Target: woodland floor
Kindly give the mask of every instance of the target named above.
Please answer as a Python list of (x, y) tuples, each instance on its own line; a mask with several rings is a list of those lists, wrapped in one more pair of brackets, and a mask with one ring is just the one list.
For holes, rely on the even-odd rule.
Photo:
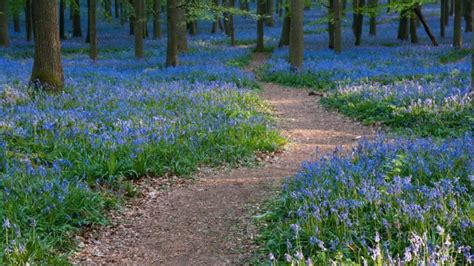
[[(284, 178), (295, 174), (302, 161), (314, 159), (318, 148), (321, 153), (331, 152), (337, 146), (351, 146), (362, 136), (373, 136), (376, 129), (365, 127), (338, 114), (326, 111), (319, 103), (319, 96), (309, 96), (307, 90), (291, 88), (269, 83), (261, 83), (262, 89), (260, 96), (273, 106), (274, 115), (277, 119), (277, 127), (288, 140), (288, 144), (282, 152), (269, 156), (262, 156), (263, 162), (256, 167), (213, 169), (201, 170), (193, 181), (184, 181), (175, 177), (173, 186), (167, 178), (145, 178), (139, 185), (141, 195), (128, 202), (125, 209), (113, 215), (111, 226), (86, 233), (81, 239), (80, 252), (73, 256), (72, 261), (79, 264), (205, 265), (246, 264), (254, 255), (256, 248), (254, 239), (256, 231), (252, 218), (267, 200), (278, 191)], [(265, 55), (255, 54), (248, 70), (252, 71), (268, 59)]]

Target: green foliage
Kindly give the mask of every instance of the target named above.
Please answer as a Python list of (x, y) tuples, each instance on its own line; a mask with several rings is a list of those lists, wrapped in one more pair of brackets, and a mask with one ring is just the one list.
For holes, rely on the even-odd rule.
[(442, 64), (454, 63), (459, 61), (471, 54), (471, 49), (466, 49), (457, 49), (451, 50), (446, 54), (442, 55), (439, 59)]
[(326, 91), (335, 88), (335, 83), (331, 79), (331, 73), (321, 71), (317, 72), (300, 72), (296, 71), (282, 72), (270, 72), (268, 66), (264, 66), (257, 71), (262, 80), (268, 82), (273, 82), (288, 86), (303, 88), (310, 88), (314, 90), (322, 91)]

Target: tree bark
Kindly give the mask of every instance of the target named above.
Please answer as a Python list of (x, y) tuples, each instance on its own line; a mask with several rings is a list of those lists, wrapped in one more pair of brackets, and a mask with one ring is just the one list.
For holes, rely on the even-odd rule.
[(257, 0), (257, 13), (258, 17), (257, 22), (257, 39), (256, 52), (264, 52), (264, 25), (265, 5), (265, 0)]
[(31, 79), (32, 84), (36, 85), (48, 90), (58, 90), (62, 89), (64, 82), (64, 75), (60, 57), (61, 53), (58, 20), (58, 11), (57, 0), (34, 0), (33, 3), (34, 24), (36, 29), (33, 69)]
[(335, 46), (334, 41), (335, 43), (334, 36), (334, 16), (335, 18), (334, 9), (335, 0), (329, 0), (328, 15), (328, 29), (329, 41), (328, 48), (330, 49), (334, 49)]
[(119, 18), (120, 16), (120, 4), (121, 0), (115, 0), (115, 6), (114, 4), (115, 10), (115, 18)]
[(0, 0), (0, 47), (8, 47), (10, 44), (8, 29), (8, 0)]
[(453, 16), (455, 11), (454, 12), (455, 6), (455, 0), (450, 0), (450, 4), (449, 13), (450, 16)]
[(27, 41), (31, 41), (33, 38), (33, 34), (32, 13), (32, 9), (31, 0), (25, 0), (25, 21), (26, 27), (25, 25), (26, 31), (26, 37)]
[(289, 45), (290, 33), (291, 20), (291, 16), (288, 4), (286, 2), (285, 4), (284, 11), (285, 9), (283, 24), (280, 39), (278, 47), (288, 46)]
[(445, 37), (445, 3), (448, 0), (440, 0), (440, 35), (441, 37)]
[(444, 22), (446, 27), (449, 23), (449, 19), (450, 13), (449, 15), (450, 4), (450, 0), (445, 0), (444, 3)]
[(143, 1), (145, 0), (134, 0), (135, 21), (134, 25), (135, 27), (134, 31), (135, 41), (135, 56), (138, 60), (139, 59), (143, 58), (144, 54), (143, 40), (144, 32), (144, 10)]
[(434, 46), (438, 46), (438, 45), (437, 41), (430, 28), (423, 16), (422, 14), (421, 7), (419, 6), (415, 6), (414, 11), (416, 15), (421, 22), (425, 30), (425, 31), (430, 38), (431, 41)]
[(87, 11), (88, 9), (87, 16), (87, 31), (86, 36), (85, 43), (90, 43), (90, 8), (91, 4), (90, 0), (87, 0)]
[[(130, 35), (134, 35), (135, 27), (135, 19), (136, 19), (134, 15), (130, 14), (129, 19), (129, 33)], [(129, 5), (130, 7), (134, 7), (134, 0), (129, 0)]]
[(465, 28), (465, 32), (472, 32), (472, 17), (471, 12), (472, 14), (471, 1), (473, 0), (464, 0), (464, 10)]
[(454, 19), (453, 40), (453, 47), (454, 47), (458, 49), (462, 48), (462, 32), (461, 28), (462, 20), (462, 0), (455, 0), (454, 13)]
[[(183, 52), (187, 51), (188, 47), (187, 43), (187, 39), (186, 18), (186, 11), (184, 7), (178, 5), (177, 10), (177, 42), (178, 50), (179, 52)], [(181, 1), (179, 5), (183, 5), (183, 1), (182, 3)]]
[(416, 44), (418, 43), (417, 28), (417, 19), (414, 13), (410, 15), (410, 35), (411, 43)]
[(303, 63), (304, 49), (304, 34), (303, 30), (304, 10), (304, 0), (290, 0), (290, 9), (292, 13), (290, 34), (289, 55), (289, 61), (292, 69), (300, 69)]
[(409, 18), (407, 15), (407, 11), (405, 10), (400, 13), (399, 25), (398, 34), (398, 39), (403, 40), (405, 40), (404, 41), (409, 39)]
[(96, 0), (89, 0), (89, 27), (90, 47), (90, 58), (95, 61), (96, 61), (98, 56), (97, 43), (96, 21)]
[[(82, 35), (81, 23), (80, 12), (80, 1), (78, 0), (73, 0), (73, 4), (72, 2), (73, 8), (73, 16), (72, 14), (73, 22), (73, 37), (81, 37)], [(33, 2), (35, 1), (37, 0), (33, 0)]]
[[(236, 45), (235, 32), (235, 25), (234, 16), (231, 12), (229, 15), (229, 25), (231, 46), (235, 46)], [(229, 2), (230, 7), (233, 8), (235, 7), (235, 0), (228, 0)]]
[[(474, 92), (474, 38), (471, 38), (471, 74), (471, 92)], [(471, 17), (474, 17), (474, 1), (472, 0), (471, 1)]]
[(177, 32), (177, 22), (178, 24), (177, 15), (177, 0), (167, 0), (167, 29), (168, 27), (167, 34), (167, 48), (166, 67), (175, 67), (178, 65)]
[(370, 18), (369, 35), (375, 36), (376, 34), (376, 29), (377, 21), (376, 23), (377, 15), (378, 0), (369, 0), (369, 4), (371, 9), (370, 12)]
[(275, 9), (275, 1), (273, 0), (267, 0), (267, 13), (266, 26), (271, 27), (275, 26), (275, 21), (274, 17)]
[(66, 39), (65, 30), (65, 0), (60, 0), (59, 9), (59, 19), (60, 35), (60, 39), (62, 40)]
[(161, 25), (160, 21), (161, 9), (161, 0), (153, 0), (153, 11), (154, 9), (153, 18), (153, 39), (157, 39), (161, 38)]
[(340, 54), (342, 51), (342, 22), (341, 24), (342, 16), (342, 5), (341, 0), (333, 0), (334, 2), (333, 9), (334, 7), (334, 49), (336, 53), (336, 54)]
[(358, 46), (361, 44), (361, 40), (363, 24), (363, 18), (362, 9), (364, 5), (364, 0), (354, 0), (353, 3), (354, 14), (353, 17), (353, 30), (355, 38), (355, 45)]

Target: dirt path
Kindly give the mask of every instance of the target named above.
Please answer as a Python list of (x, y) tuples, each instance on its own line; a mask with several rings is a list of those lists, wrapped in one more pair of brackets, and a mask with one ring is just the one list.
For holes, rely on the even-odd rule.
[[(251, 210), (258, 210), (263, 202), (278, 190), (283, 178), (295, 174), (303, 160), (313, 159), (317, 148), (324, 153), (330, 151), (339, 145), (352, 145), (359, 136), (374, 134), (373, 130), (362, 126), (334, 113), (327, 112), (318, 103), (319, 98), (309, 96), (307, 91), (288, 88), (274, 84), (262, 83), (261, 97), (273, 105), (278, 122), (278, 128), (289, 141), (285, 151), (258, 168), (242, 168), (201, 172), (196, 182), (180, 184), (164, 191), (158, 188), (164, 179), (148, 179), (140, 186), (144, 190), (143, 196), (131, 201), (125, 211), (112, 221), (115, 225), (104, 229), (97, 233), (91, 233), (86, 238), (81, 252), (72, 258), (79, 264), (111, 264), (178, 265), (208, 265), (243, 264), (251, 257), (255, 249), (253, 241), (256, 229), (252, 227)], [(263, 63), (266, 57), (262, 55), (255, 55), (250, 70)]]

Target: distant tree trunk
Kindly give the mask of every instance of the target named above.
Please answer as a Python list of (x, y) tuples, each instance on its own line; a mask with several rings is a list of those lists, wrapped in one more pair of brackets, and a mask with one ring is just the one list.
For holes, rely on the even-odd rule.
[[(134, 34), (135, 28), (135, 19), (136, 19), (134, 15), (130, 14), (129, 19), (129, 34), (132, 35)], [(133, 1), (135, 0), (129, 0), (129, 5), (130, 7), (134, 7), (134, 3)]]
[(257, 13), (258, 17), (257, 22), (257, 39), (256, 52), (264, 52), (264, 25), (265, 5), (265, 0), (257, 0)]
[(417, 19), (414, 13), (410, 15), (410, 35), (411, 43), (416, 44), (418, 43), (417, 28)]
[(277, 0), (277, 13), (280, 18), (283, 14), (283, 13), (284, 7), (283, 9), (284, 1), (282, 0)]
[(26, 37), (27, 41), (31, 41), (33, 37), (33, 27), (32, 20), (33, 22), (32, 15), (32, 7), (31, 0), (25, 0), (25, 11)]
[(398, 39), (403, 40), (408, 40), (409, 38), (409, 18), (407, 15), (407, 11), (405, 10), (400, 13), (399, 25), (398, 32)]
[(279, 47), (288, 46), (289, 44), (290, 35), (291, 17), (289, 7), (286, 3), (285, 6), (285, 11), (282, 29), (279, 43)]
[(89, 2), (89, 27), (90, 47), (90, 58), (95, 61), (97, 60), (98, 53), (97, 46), (97, 42), (96, 21), (96, 0), (87, 0), (91, 2)]
[(376, 34), (376, 29), (377, 21), (376, 23), (377, 15), (378, 0), (369, 0), (369, 4), (371, 9), (370, 14), (370, 20), (369, 35), (375, 36)]
[(455, 6), (455, 0), (450, 0), (450, 4), (449, 13), (450, 16), (453, 16), (455, 11), (454, 12)]
[(334, 1), (333, 5), (334, 11), (334, 23), (333, 27), (334, 33), (334, 47), (336, 54), (340, 54), (342, 51), (342, 27), (341, 23), (342, 17), (342, 5), (341, 0), (332, 0)]
[(178, 50), (179, 52), (183, 52), (187, 51), (188, 47), (187, 43), (187, 39), (186, 18), (186, 11), (184, 7), (178, 7), (177, 10), (177, 16), (178, 20), (177, 29), (177, 42)]
[(462, 20), (462, 0), (455, 0), (454, 15), (453, 45), (453, 47), (454, 47), (458, 49), (462, 48), (462, 32), (461, 28)]
[[(236, 45), (235, 32), (235, 24), (234, 17), (233, 13), (230, 13), (228, 17), (229, 19), (229, 25), (231, 46), (235, 46)], [(235, 0), (228, 0), (229, 2), (230, 7), (233, 8), (235, 7)]]
[(168, 27), (167, 34), (167, 48), (166, 67), (177, 67), (178, 63), (177, 30), (177, 25), (178, 21), (177, 16), (178, 16), (177, 11), (177, 0), (167, 0), (167, 29)]
[(304, 0), (290, 0), (290, 9), (292, 13), (290, 34), (289, 55), (289, 61), (292, 69), (297, 69), (301, 68), (303, 63), (304, 49), (304, 34), (303, 30), (304, 10)]
[[(220, 18), (218, 14), (216, 14), (215, 17), (215, 19), (212, 25), (211, 33), (216, 33), (219, 26), (220, 20)], [(214, 0), (213, 2), (215, 7), (219, 7), (219, 2), (218, 0)]]
[(106, 19), (108, 19), (112, 18), (112, 0), (103, 0), (104, 13), (104, 17), (105, 15)]
[(115, 6), (114, 4), (115, 10), (115, 18), (119, 18), (120, 16), (120, 4), (121, 0), (115, 0)]
[(0, 47), (8, 47), (10, 43), (8, 31), (8, 0), (0, 0)]
[(90, 16), (90, 12), (91, 4), (90, 0), (87, 0), (87, 7), (88, 11), (87, 16), (87, 30), (85, 43), (90, 43), (90, 23), (91, 21)]
[(61, 51), (60, 44), (58, 20), (58, 11), (57, 0), (34, 0), (33, 5), (34, 23), (36, 31), (33, 69), (31, 79), (32, 84), (39, 85), (48, 90), (58, 90), (62, 89), (64, 82), (64, 75), (60, 57)]
[(138, 60), (139, 59), (143, 58), (144, 53), (143, 40), (143, 36), (144, 30), (143, 32), (144, 24), (143, 26), (144, 20), (144, 10), (143, 1), (145, 0), (134, 0), (135, 21), (134, 25), (135, 25), (134, 33), (135, 37), (135, 56)]
[(472, 11), (471, 2), (474, 0), (464, 0), (464, 10), (465, 28), (465, 32), (472, 32)]
[(266, 26), (271, 27), (275, 26), (275, 21), (274, 17), (275, 9), (275, 1), (273, 0), (267, 0), (267, 16), (268, 16), (266, 20)]
[[(73, 0), (73, 37), (81, 37), (82, 35), (81, 23), (80, 12), (80, 1), (78, 0)], [(36, 0), (32, 0), (34, 1)]]
[(120, 0), (120, 21), (121, 25), (125, 25), (126, 21), (127, 22), (126, 10), (125, 3), (124, 5), (125, 1), (126, 0)]
[(422, 13), (421, 8), (418, 4), (414, 9), (413, 11), (414, 11), (419, 20), (422, 24), (427, 34), (432, 42), (432, 43), (434, 46), (438, 46), (438, 45), (437, 41), (430, 28), (423, 16)]
[(14, 32), (18, 33), (21, 32), (20, 22), (20, 18), (18, 10), (17, 12), (16, 10), (13, 14), (13, 20), (14, 28)]
[(65, 0), (60, 0), (59, 9), (59, 21), (60, 35), (60, 39), (62, 40), (66, 39), (65, 30)]
[(444, 3), (444, 12), (445, 26), (448, 26), (449, 22), (449, 18), (450, 14), (449, 15), (450, 4), (450, 0), (445, 0)]
[(329, 0), (328, 3), (329, 3), (328, 10), (328, 29), (329, 41), (328, 48), (330, 49), (334, 49), (335, 44), (333, 43), (335, 42), (334, 37), (334, 15), (335, 17), (334, 10), (334, 4), (335, 0)]
[(354, 14), (353, 17), (353, 30), (355, 38), (355, 45), (358, 46), (361, 44), (361, 40), (363, 24), (363, 16), (362, 9), (364, 5), (364, 0), (354, 0), (353, 3)]
[(161, 38), (161, 26), (160, 22), (161, 8), (161, 0), (153, 0), (153, 11), (154, 9), (153, 18), (153, 39), (157, 39)]
[(446, 16), (445, 7), (445, 2), (448, 0), (441, 0), (440, 3), (440, 35), (441, 37), (445, 37), (445, 14)]

